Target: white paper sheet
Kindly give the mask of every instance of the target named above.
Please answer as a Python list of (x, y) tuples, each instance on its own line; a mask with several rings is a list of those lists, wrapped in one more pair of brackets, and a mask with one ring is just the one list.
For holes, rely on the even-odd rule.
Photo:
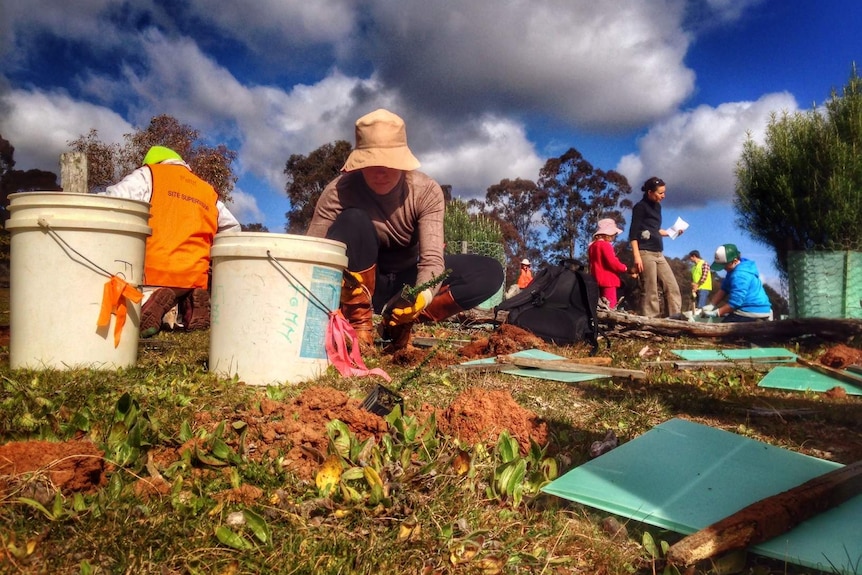
[(666, 230), (668, 235), (671, 239), (675, 239), (684, 231), (689, 227), (689, 224), (680, 217), (678, 217), (676, 221), (671, 228)]

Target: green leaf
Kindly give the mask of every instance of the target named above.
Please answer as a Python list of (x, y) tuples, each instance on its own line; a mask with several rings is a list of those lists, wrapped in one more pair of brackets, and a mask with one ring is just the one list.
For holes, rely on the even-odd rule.
[(357, 503), (362, 501), (362, 495), (355, 489), (343, 482), (341, 482), (340, 485), (342, 497), (344, 501), (349, 502)]
[(647, 531), (643, 532), (642, 542), (643, 546), (653, 560), (658, 559), (662, 556), (661, 555), (657, 546), (651, 534)]
[(238, 550), (250, 550), (254, 548), (252, 544), (226, 526), (221, 525), (216, 528), (215, 533), (218, 540), (223, 544)]
[(351, 467), (342, 473), (341, 480), (356, 480), (364, 478), (365, 474), (362, 467), (355, 466)]
[(344, 422), (337, 420), (332, 420), (327, 424), (326, 429), (332, 445), (336, 453), (345, 459), (349, 458), (351, 442), (351, 434), (349, 429)]
[(263, 543), (269, 545), (272, 541), (272, 535), (270, 529), (264, 518), (250, 510), (244, 510), (243, 514), (250, 528), (257, 539)]
[(497, 449), (503, 462), (506, 463), (513, 461), (519, 454), (519, 447), (518, 442), (506, 431), (502, 431), (499, 437), (497, 445)]
[(37, 501), (30, 498), (20, 497), (16, 497), (15, 501), (26, 505), (45, 515), (45, 517), (52, 521), (56, 520), (56, 516), (46, 508), (42, 504)]
[(523, 459), (518, 459), (512, 468), (512, 471), (505, 486), (506, 493), (511, 494), (515, 493), (516, 489), (522, 488), (522, 484), (526, 473), (526, 461)]
[(184, 443), (188, 441), (194, 437), (193, 432), (189, 423), (188, 420), (183, 420), (180, 427), (179, 436), (180, 441)]
[(212, 443), (211, 448), (212, 454), (222, 460), (228, 462), (234, 462), (237, 458), (236, 454), (231, 447), (230, 447), (221, 439), (215, 438)]

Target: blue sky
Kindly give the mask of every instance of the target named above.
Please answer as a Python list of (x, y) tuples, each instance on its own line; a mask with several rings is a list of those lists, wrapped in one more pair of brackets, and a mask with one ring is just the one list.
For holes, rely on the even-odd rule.
[(596, 167), (621, 171), (637, 191), (645, 178), (657, 174), (669, 184), (664, 209), (666, 227), (680, 216), (692, 225), (683, 237), (666, 243), (666, 254), (680, 258), (693, 248), (710, 255), (720, 243), (735, 242), (745, 256), (756, 260), (765, 278), (777, 286), (772, 250), (754, 242), (733, 224), (734, 167), (747, 133), (760, 142), (769, 114), (811, 109), (847, 82), (853, 63), (862, 63), (862, 12), (854, 1), (748, 0), (620, 0), (443, 1), (413, 0), (192, 0), (173, 4), (162, 0), (7, 0), (0, 4), (0, 134), (15, 146), (16, 168), (58, 171), (58, 158), (71, 140), (95, 127), (104, 141), (117, 141), (158, 114), (169, 114), (199, 130), (212, 143), (226, 143), (238, 151), (238, 184), (231, 209), (244, 223), (259, 222), (280, 233), (285, 223), (284, 164), (291, 154), (305, 154), (337, 138), (352, 141), (354, 119), (380, 106), (405, 117), (410, 145), (427, 172), (463, 199), (480, 196), (502, 178), (536, 179), (544, 162), (574, 146)]

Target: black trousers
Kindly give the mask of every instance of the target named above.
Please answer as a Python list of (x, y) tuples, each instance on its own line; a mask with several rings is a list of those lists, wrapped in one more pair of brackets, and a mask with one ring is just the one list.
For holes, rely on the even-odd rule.
[[(448, 287), (454, 301), (463, 309), (471, 309), (494, 295), (502, 285), (504, 278), (503, 266), (495, 259), (485, 256), (469, 254), (444, 255), (444, 267), (452, 271), (441, 284)], [(359, 272), (369, 268), (381, 259), (381, 250), (373, 223), (365, 211), (357, 208), (349, 208), (341, 212), (336, 218), (325, 237), (346, 243), (349, 270)], [(415, 285), (419, 268), (414, 266), (404, 270), (393, 272), (378, 264), (373, 306), (378, 314), (386, 302), (400, 291), (404, 285)]]

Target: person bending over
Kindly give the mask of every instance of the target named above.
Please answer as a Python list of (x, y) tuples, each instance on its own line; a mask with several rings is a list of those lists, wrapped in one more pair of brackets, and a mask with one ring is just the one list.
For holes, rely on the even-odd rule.
[[(405, 124), (399, 116), (385, 109), (378, 109), (358, 119), (355, 125), (356, 144), (337, 178), (328, 184), (319, 197), (307, 235), (337, 240), (347, 244), (348, 265), (341, 296), (341, 311), (356, 331), (360, 343), (371, 345), (374, 341), (373, 312), (383, 313), (383, 321), (379, 330), (390, 352), (409, 345), (412, 326), (416, 321), (441, 321), (459, 312), (473, 308), (495, 294), (504, 280), (503, 268), (496, 259), (477, 255), (444, 255), (443, 219), (445, 207), (442, 189), (436, 181), (418, 170), (420, 163), (408, 147)], [(398, 301), (403, 286), (422, 286), (443, 275), (445, 270), (451, 270), (441, 283), (425, 288), (413, 302)]]

